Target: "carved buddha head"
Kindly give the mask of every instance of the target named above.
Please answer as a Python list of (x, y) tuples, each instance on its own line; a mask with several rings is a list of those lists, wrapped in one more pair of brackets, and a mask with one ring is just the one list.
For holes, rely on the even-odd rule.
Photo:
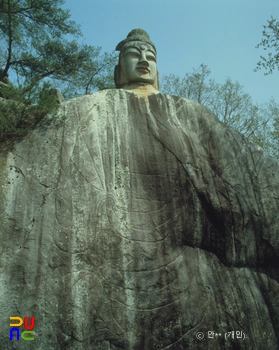
[(158, 75), (156, 61), (156, 50), (155, 46), (151, 41), (148, 34), (143, 29), (134, 29), (128, 34), (127, 38), (122, 41), (117, 45), (116, 50), (120, 52), (118, 65), (115, 68), (115, 72), (114, 76), (116, 87), (119, 88), (123, 87), (128, 84), (147, 84), (151, 85), (156, 89), (158, 89)]

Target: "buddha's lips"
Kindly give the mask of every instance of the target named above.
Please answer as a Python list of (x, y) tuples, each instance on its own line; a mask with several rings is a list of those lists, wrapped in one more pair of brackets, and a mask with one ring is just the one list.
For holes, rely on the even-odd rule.
[(136, 69), (141, 72), (148, 73), (150, 73), (150, 69), (147, 67), (137, 67)]

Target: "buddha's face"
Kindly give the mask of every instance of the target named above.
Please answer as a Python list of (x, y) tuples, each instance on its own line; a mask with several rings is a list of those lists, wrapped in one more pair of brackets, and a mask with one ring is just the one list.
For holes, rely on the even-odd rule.
[(138, 41), (135, 41), (125, 44), (121, 51), (120, 60), (121, 73), (120, 79), (120, 83), (123, 84), (131, 82), (145, 82), (155, 86), (157, 79), (156, 55), (152, 46), (146, 43)]

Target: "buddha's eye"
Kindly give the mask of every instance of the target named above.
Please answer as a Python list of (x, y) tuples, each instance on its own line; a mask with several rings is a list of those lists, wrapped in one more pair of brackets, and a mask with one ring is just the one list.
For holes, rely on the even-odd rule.
[(149, 61), (153, 61), (156, 62), (156, 58), (154, 56), (148, 55), (147, 58)]
[(136, 58), (140, 57), (140, 54), (137, 52), (128, 52), (127, 54), (131, 57), (135, 57)]

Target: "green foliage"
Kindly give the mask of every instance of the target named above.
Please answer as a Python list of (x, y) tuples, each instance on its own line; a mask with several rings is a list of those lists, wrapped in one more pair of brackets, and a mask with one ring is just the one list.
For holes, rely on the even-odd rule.
[[(62, 8), (65, 0), (0, 0), (0, 96), (9, 100), (9, 103), (0, 102), (0, 126), (3, 136), (3, 130), (10, 134), (18, 125), (22, 125), (22, 120), (26, 120), (27, 115), (36, 115), (39, 120), (44, 115), (53, 111), (54, 105), (57, 109), (57, 104), (53, 88), (59, 89), (67, 100), (80, 94), (88, 94), (100, 89), (114, 87), (113, 76), (113, 70), (116, 63), (116, 54), (101, 54), (101, 48), (79, 44), (77, 40), (81, 35), (80, 28), (75, 22), (70, 20), (69, 11)], [(8, 79), (8, 75), (13, 77), (13, 84), (17, 87), (12, 88)]]
[(210, 78), (211, 71), (207, 66), (202, 64), (190, 73), (186, 73), (183, 78), (171, 74), (163, 78), (161, 84), (161, 90), (166, 93), (192, 99), (202, 104), (210, 109), (223, 122), (227, 125), (234, 127), (252, 141), (274, 156), (279, 156), (279, 145), (278, 141), (279, 133), (279, 106), (273, 98), (268, 102), (261, 105), (253, 103), (251, 96), (243, 91), (242, 87), (238, 82), (234, 82), (229, 78), (222, 84), (217, 83), (214, 79)]
[(260, 56), (261, 60), (257, 64), (255, 71), (262, 69), (266, 70), (265, 71), (265, 75), (271, 74), (275, 69), (279, 70), (279, 22), (275, 18), (271, 17), (271, 20), (268, 20), (268, 25), (263, 25), (264, 29), (262, 33), (263, 37), (262, 41), (255, 48), (263, 48), (267, 53), (267, 57)]
[(106, 53), (102, 55), (100, 53), (101, 49), (83, 44), (83, 48), (75, 47), (71, 48), (70, 51), (72, 56), (70, 61), (65, 64), (66, 70), (65, 72), (58, 71), (51, 76), (54, 81), (54, 85), (62, 91), (65, 98), (68, 99), (80, 95), (89, 94), (95, 91), (107, 88), (115, 88), (113, 76), (114, 68), (116, 64), (116, 58), (115, 54), (110, 54)]
[(17, 88), (11, 85), (2, 88), (1, 93), (4, 98), (0, 98), (0, 136), (2, 140), (11, 137), (24, 134), (31, 128), (35, 126), (45, 115), (50, 114), (55, 118), (59, 105), (55, 97), (56, 90), (52, 87), (50, 83), (44, 82), (35, 86), (31, 90), (28, 86), (28, 91), (22, 86), (17, 87)]
[(37, 66), (32, 59), (35, 57), (40, 60), (43, 47), (53, 41), (58, 41), (62, 39), (64, 35), (69, 34), (77, 36), (81, 34), (78, 26), (74, 22), (69, 20), (69, 12), (60, 8), (65, 2), (61, 0), (2, 0), (0, 4), (0, 14), (1, 46), (5, 48), (3, 58), (0, 62), (5, 67), (0, 80), (7, 74), (8, 70), (12, 67), (16, 70), (24, 70), (24, 67), (32, 65), (35, 69), (38, 68), (38, 74), (43, 74), (40, 65)]

